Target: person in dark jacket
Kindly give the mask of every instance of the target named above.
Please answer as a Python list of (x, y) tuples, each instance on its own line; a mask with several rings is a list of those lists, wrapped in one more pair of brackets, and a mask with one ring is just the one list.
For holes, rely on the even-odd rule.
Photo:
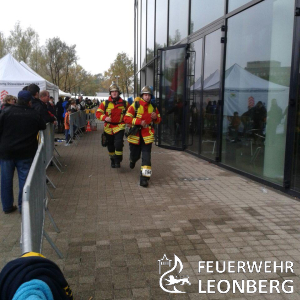
[(0, 115), (0, 148), (1, 170), (1, 200), (4, 213), (10, 213), (16, 210), (18, 208), (13, 205), (14, 201), (13, 192), (13, 179), (15, 167), (17, 168), (19, 180), (19, 189), (18, 204), (19, 210), (21, 213), (22, 201), (22, 195), (23, 189), (27, 176), (38, 146), (37, 133), (41, 130), (46, 129), (46, 124), (39, 113), (30, 107), (30, 103), (32, 100), (32, 94), (28, 91), (19, 91), (17, 104), (6, 108)]
[(64, 118), (63, 116), (64, 110), (62, 104), (63, 104), (63, 100), (62, 97), (59, 97), (59, 100), (56, 105), (57, 120), (58, 124), (58, 133), (63, 133), (64, 122)]
[(2, 112), (5, 108), (15, 104), (17, 99), (16, 98), (15, 96), (10, 95), (6, 95), (3, 100), (3, 102), (1, 106), (1, 110)]
[[(46, 100), (46, 103), (49, 114), (52, 114), (55, 118), (55, 124), (54, 129), (55, 129), (57, 122), (57, 116), (56, 109), (54, 101), (54, 99), (51, 95), (51, 97), (49, 97), (49, 101)], [(49, 96), (49, 93), (48, 94)]]
[(52, 112), (50, 113), (53, 114), (57, 119), (56, 106), (55, 108), (54, 98), (51, 96), (47, 104), (48, 111)]
[(42, 91), (41, 91), (38, 98), (34, 96), (33, 95), (34, 99), (32, 101), (32, 108), (38, 111), (39, 112), (46, 123), (53, 123), (56, 121), (56, 117), (48, 110), (47, 103), (48, 103), (50, 98), (49, 96), (49, 92), (45, 90), (44, 90)]
[(47, 103), (49, 100), (49, 95), (48, 91), (42, 91), (43, 93), (42, 98), (43, 96), (43, 101), (40, 100), (40, 87), (35, 84), (31, 84), (28, 86), (28, 90), (31, 94), (33, 99), (32, 98), (31, 104), (32, 108), (38, 111), (39, 112), (46, 123), (50, 122), (54, 122), (55, 120), (54, 116), (51, 114), (49, 114), (47, 107)]
[(46, 123), (54, 123), (56, 120), (55, 116), (48, 110), (47, 103), (48, 103), (50, 98), (49, 96), (49, 92), (47, 91), (41, 91), (40, 95), (40, 99), (35, 98), (35, 99), (32, 100), (32, 108), (38, 111), (39, 112)]

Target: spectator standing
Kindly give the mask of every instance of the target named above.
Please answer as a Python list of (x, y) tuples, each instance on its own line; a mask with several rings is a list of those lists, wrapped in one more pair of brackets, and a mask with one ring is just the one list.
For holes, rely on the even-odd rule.
[(54, 102), (54, 98), (52, 97), (50, 97), (49, 102), (47, 104), (48, 111), (52, 114), (57, 118), (56, 108)]
[(17, 99), (16, 98), (15, 96), (10, 95), (6, 95), (3, 100), (3, 102), (1, 106), (1, 111), (2, 111), (6, 108), (10, 106), (15, 104)]
[(56, 105), (56, 111), (58, 126), (58, 133), (63, 133), (64, 131), (63, 132), (64, 124), (63, 126), (64, 120), (63, 116), (64, 110), (62, 104), (63, 104), (63, 100), (62, 97), (59, 97), (59, 100)]
[(77, 106), (79, 110), (85, 110), (85, 104), (83, 100), (82, 101), (82, 96), (79, 96), (78, 101), (78, 102)]
[(65, 116), (65, 114), (69, 105), (69, 100), (70, 98), (69, 97), (65, 97), (64, 102), (63, 100), (62, 106), (64, 110), (63, 115), (63, 119)]
[(55, 116), (48, 111), (47, 104), (48, 103), (50, 98), (49, 96), (49, 92), (45, 90), (41, 91), (41, 93), (39, 93), (39, 89), (40, 90), (38, 86), (34, 84), (30, 84), (27, 91), (31, 92), (32, 96), (33, 96), (32, 103), (32, 108), (38, 111), (39, 112), (46, 123), (51, 122), (49, 123), (54, 123), (56, 119)]
[(87, 109), (91, 109), (95, 106), (94, 105), (91, 100), (92, 99), (87, 99), (86, 101), (85, 108)]
[(76, 105), (76, 100), (72, 98), (71, 98), (70, 102), (69, 100), (70, 104), (71, 112), (74, 113), (78, 111), (78, 107)]
[(66, 143), (65, 146), (68, 146), (70, 143), (70, 120), (71, 108), (69, 107), (66, 112), (65, 115), (64, 119), (65, 135), (65, 139)]
[(46, 124), (45, 122), (39, 113), (30, 107), (30, 103), (32, 100), (32, 94), (28, 91), (19, 91), (17, 104), (9, 107), (2, 112), (0, 116), (0, 148), (1, 170), (1, 200), (4, 213), (8, 214), (16, 210), (18, 208), (14, 205), (13, 188), (13, 179), (15, 167), (17, 168), (19, 181), (19, 188), (18, 205), (19, 211), (21, 214), (22, 204), (22, 198), (23, 188), (38, 146), (38, 142), (37, 137), (38, 131), (46, 129)]

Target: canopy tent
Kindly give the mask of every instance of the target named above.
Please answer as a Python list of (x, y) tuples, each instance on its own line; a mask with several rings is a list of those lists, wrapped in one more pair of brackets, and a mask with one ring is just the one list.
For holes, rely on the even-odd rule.
[(17, 96), (19, 91), (23, 89), (24, 87), (33, 83), (39, 86), (41, 90), (48, 90), (51, 96), (53, 96), (56, 100), (58, 97), (58, 87), (52, 84), (43, 78), (32, 70), (31, 70), (26, 64), (27, 68), (16, 60), (11, 54), (8, 54), (1, 59), (0, 60), (0, 97), (1, 101), (7, 94)]
[[(247, 71), (237, 64), (233, 64), (225, 73), (224, 114), (232, 117), (235, 110), (241, 115), (248, 110), (248, 99), (251, 98), (255, 106), (260, 100), (269, 110), (271, 103), (270, 99), (276, 99), (278, 105), (283, 111), (286, 109), (288, 102), (289, 87), (280, 85), (263, 79)], [(204, 91), (217, 91), (220, 87), (220, 73), (218, 69), (204, 80)], [(201, 91), (201, 77), (189, 88), (194, 91)]]
[[(43, 80), (45, 81), (46, 85), (46, 90), (49, 91), (50, 95), (54, 97), (56, 103), (58, 100), (58, 90), (59, 90), (57, 86), (50, 82), (45, 79), (29, 67), (25, 62), (21, 61), (20, 63), (22, 66), (33, 74), (39, 77)], [(42, 88), (41, 89), (42, 91)]]
[[(268, 111), (272, 102), (268, 100), (276, 99), (278, 106), (284, 111), (287, 107), (289, 96), (289, 87), (280, 85), (263, 79), (245, 70), (237, 64), (235, 64), (226, 70), (225, 77), (224, 113), (227, 115), (232, 115), (236, 110), (240, 115), (249, 110), (248, 109), (249, 103), (249, 97), (255, 106), (260, 100), (264, 105)], [(219, 81), (210, 87), (219, 88)]]
[(60, 90), (59, 91), (59, 96), (66, 97), (71, 97), (73, 96), (69, 93), (64, 92)]

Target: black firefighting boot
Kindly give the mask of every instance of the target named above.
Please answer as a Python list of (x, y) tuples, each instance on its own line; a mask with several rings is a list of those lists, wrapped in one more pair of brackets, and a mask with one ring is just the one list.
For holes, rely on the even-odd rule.
[(115, 168), (120, 168), (120, 164), (122, 160), (122, 155), (115, 155)]
[(130, 169), (134, 169), (135, 167), (135, 162), (130, 161)]
[(145, 177), (141, 175), (140, 178), (140, 186), (144, 187), (148, 187), (148, 183), (149, 179), (148, 177)]
[(111, 158), (111, 168), (115, 168), (115, 160), (114, 156), (111, 156), (110, 160)]

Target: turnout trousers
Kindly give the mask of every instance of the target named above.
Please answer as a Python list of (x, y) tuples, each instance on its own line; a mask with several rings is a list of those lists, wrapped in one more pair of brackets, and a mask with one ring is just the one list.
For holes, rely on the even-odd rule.
[(130, 143), (130, 162), (134, 163), (135, 164), (140, 158), (142, 155), (142, 162), (141, 166), (147, 168), (151, 169), (151, 155), (152, 143), (148, 144), (145, 144), (143, 137), (140, 136), (140, 143), (139, 145), (133, 144)]
[(116, 133), (112, 135), (106, 133), (107, 142), (107, 146), (110, 158), (115, 160), (114, 161), (117, 163), (119, 163), (122, 161), (123, 157), (123, 151), (124, 141), (123, 143), (124, 134), (125, 130), (121, 130)]

